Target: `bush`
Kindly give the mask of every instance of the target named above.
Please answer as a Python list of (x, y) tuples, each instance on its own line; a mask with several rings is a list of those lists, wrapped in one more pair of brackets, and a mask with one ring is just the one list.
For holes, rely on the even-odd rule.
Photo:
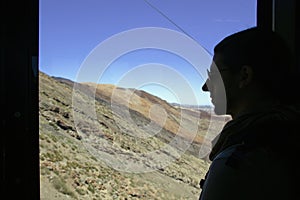
[(72, 197), (76, 197), (74, 193), (68, 188), (65, 182), (58, 177), (54, 177), (52, 181), (52, 183), (55, 189), (56, 189), (60, 192), (66, 195), (68, 195)]

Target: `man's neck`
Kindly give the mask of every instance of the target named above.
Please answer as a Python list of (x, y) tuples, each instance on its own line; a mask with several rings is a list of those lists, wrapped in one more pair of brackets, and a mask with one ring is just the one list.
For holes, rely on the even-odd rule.
[(264, 98), (266, 99), (261, 98), (263, 99), (258, 99), (254, 101), (244, 101), (244, 103), (239, 105), (235, 111), (234, 109), (231, 113), (232, 119), (235, 119), (240, 116), (248, 113), (259, 112), (263, 110), (269, 109), (271, 107), (275, 107), (273, 106), (279, 105), (279, 100), (277, 100), (273, 98)]

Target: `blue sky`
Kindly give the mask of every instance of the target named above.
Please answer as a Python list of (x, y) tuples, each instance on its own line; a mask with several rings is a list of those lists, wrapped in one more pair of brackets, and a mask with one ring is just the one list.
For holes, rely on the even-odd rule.
[[(84, 81), (115, 84), (124, 87), (136, 87), (161, 97), (170, 102), (175, 102), (187, 104), (193, 104), (210, 105), (208, 94), (203, 93), (200, 88), (206, 78), (196, 70), (201, 66), (208, 67), (208, 56), (212, 51), (215, 44), (227, 35), (256, 25), (256, 0), (147, 0), (158, 8), (184, 30), (195, 39), (197, 43), (207, 51), (206, 59), (196, 67), (183, 56), (170, 51), (156, 48), (133, 49), (110, 61), (108, 65), (99, 67), (106, 70), (95, 79), (92, 74), (86, 75)], [(142, 0), (40, 0), (40, 55), (39, 64), (40, 70), (51, 76), (58, 76), (78, 81), (81, 70), (88, 62), (92, 54), (102, 47), (105, 42), (109, 44), (111, 38), (123, 36), (122, 33), (146, 27), (154, 27), (174, 30), (180, 35), (181, 31), (173, 24), (148, 5)], [(133, 41), (122, 41), (108, 50), (104, 54), (110, 51), (115, 52)], [(143, 38), (154, 41), (159, 36), (154, 37)], [(175, 45), (177, 41), (177, 36), (173, 38)], [(100, 66), (101, 61), (95, 61)], [(189, 52), (190, 55), (198, 52)], [(146, 67), (154, 69), (149, 71)], [(103, 57), (101, 53), (99, 60)], [(195, 98), (196, 102), (191, 99)]]

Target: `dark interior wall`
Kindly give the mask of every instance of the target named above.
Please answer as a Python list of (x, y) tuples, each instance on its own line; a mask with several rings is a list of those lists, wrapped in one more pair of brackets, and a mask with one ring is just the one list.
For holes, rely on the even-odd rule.
[(273, 13), (273, 0), (257, 0), (257, 26), (267, 29), (272, 29)]
[(274, 30), (276, 31), (283, 36), (286, 40), (291, 49), (294, 54), (295, 59), (294, 62), (298, 72), (300, 72), (299, 53), (299, 43), (299, 15), (299, 1), (295, 0), (274, 0), (274, 4), (273, 6), (274, 10), (273, 25)]
[(1, 97), (1, 127), (0, 131), (1, 139), (1, 198), (14, 199), (30, 199), (32, 200), (39, 199), (39, 166), (38, 123), (38, 21), (38, 0), (17, 1), (3, 0), (1, 2)]
[(292, 51), (294, 55), (294, 62), (295, 70), (300, 73), (300, 38), (299, 25), (300, 21), (299, 18), (300, 16), (299, 1), (295, 0), (257, 0), (257, 25), (264, 28), (274, 30), (280, 34), (286, 41)]

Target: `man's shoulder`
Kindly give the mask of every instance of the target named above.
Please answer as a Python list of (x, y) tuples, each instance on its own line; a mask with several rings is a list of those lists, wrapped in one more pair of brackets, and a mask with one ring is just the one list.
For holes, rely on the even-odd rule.
[(216, 156), (212, 163), (212, 165), (217, 164), (222, 164), (236, 170), (242, 170), (246, 169), (253, 170), (269, 164), (272, 165), (275, 159), (271, 152), (268, 148), (264, 147), (252, 146), (244, 144), (237, 144), (229, 147), (225, 149)]

